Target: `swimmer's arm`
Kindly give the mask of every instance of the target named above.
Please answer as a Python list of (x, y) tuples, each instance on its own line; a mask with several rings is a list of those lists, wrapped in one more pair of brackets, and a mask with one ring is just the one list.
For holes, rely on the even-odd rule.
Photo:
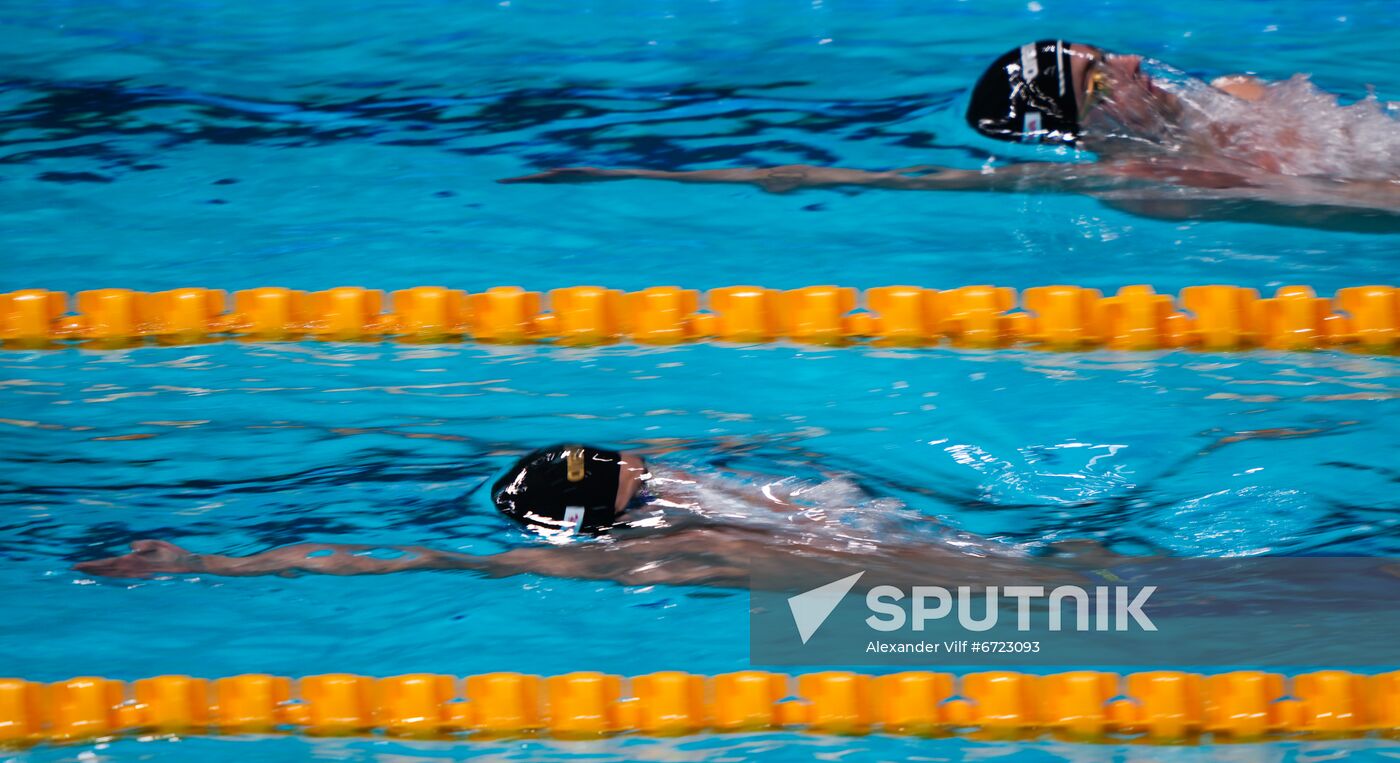
[(871, 185), (898, 190), (952, 190), (1010, 192), (1059, 192), (1092, 194), (1096, 192), (1121, 191), (1138, 185), (1155, 187), (1164, 183), (1175, 186), (1198, 188), (1234, 188), (1251, 186), (1247, 179), (1234, 174), (1139, 160), (1063, 163), (1058, 162), (1022, 163), (972, 170), (914, 168), (924, 174), (911, 174), (908, 170), (883, 173), (886, 177)]
[[(1008, 581), (1049, 583), (1081, 581), (1081, 573), (1028, 559), (976, 559), (935, 544), (891, 547), (876, 555), (785, 546), (768, 532), (731, 527), (724, 530), (692, 528), (666, 534), (604, 542), (520, 548), (494, 555), (476, 556), (416, 546), (396, 546), (304, 543), (281, 547), (244, 557), (194, 554), (162, 540), (134, 541), (130, 554), (80, 563), (74, 568), (82, 573), (121, 578), (143, 578), (163, 572), (240, 577), (305, 573), (347, 576), (423, 570), (472, 570), (497, 578), (525, 574), (611, 582), (632, 586), (664, 585), (745, 588), (756, 573), (765, 584), (801, 590), (835, 570), (873, 570), (872, 581), (888, 573), (878, 571), (883, 564), (904, 575), (912, 564), (933, 574), (946, 573), (950, 580), (970, 580), (969, 574), (1005, 576)], [(369, 555), (383, 550), (397, 553), (393, 558)]]
[(524, 176), (502, 179), (497, 182), (505, 184), (535, 183), (542, 184), (579, 183), (635, 179), (663, 180), (691, 184), (752, 184), (774, 193), (781, 193), (801, 188), (856, 186), (871, 186), (890, 173), (803, 165), (787, 165), (776, 167), (686, 171), (679, 172), (641, 169), (559, 168)]
[(1027, 192), (1032, 191), (1090, 192), (1121, 188), (1126, 180), (1166, 180), (1179, 185), (1198, 187), (1234, 187), (1245, 184), (1234, 176), (1155, 165), (1145, 162), (1114, 162), (1110, 163), (1023, 163), (976, 170), (964, 170), (927, 166), (880, 171), (793, 165), (768, 168), (707, 170), (680, 172), (634, 169), (566, 168), (498, 181), (504, 183), (577, 183), (632, 179), (649, 179), (688, 183), (722, 183), (755, 185), (769, 192), (782, 193), (805, 188), (861, 187), (916, 191), (946, 190)]
[(304, 543), (280, 547), (247, 556), (231, 556), (193, 553), (171, 543), (155, 540), (139, 540), (131, 544), (131, 552), (124, 555), (76, 563), (73, 568), (80, 572), (111, 577), (144, 577), (160, 573), (189, 573), (228, 576), (292, 575), (299, 573), (338, 575), (382, 574), (425, 569), (467, 569), (491, 572), (505, 561), (509, 553), (491, 556), (473, 556), (419, 546), (391, 546), (360, 544), (332, 544)]
[(1020, 190), (1028, 181), (1066, 177), (1068, 164), (1018, 164), (986, 171), (971, 171), (929, 166), (921, 166), (885, 171), (875, 171), (806, 165), (787, 165), (774, 167), (687, 171), (678, 172), (640, 169), (562, 168), (498, 181), (505, 184), (532, 183), (550, 184), (595, 182), (635, 179), (663, 180), (691, 184), (751, 184), (773, 193), (781, 193), (804, 188), (872, 187), (897, 190)]
[(733, 557), (697, 549), (692, 533), (681, 533), (609, 544), (595, 543), (522, 548), (491, 555), (470, 555), (419, 546), (303, 543), (280, 547), (247, 556), (195, 554), (173, 544), (153, 539), (133, 542), (129, 554), (77, 563), (73, 569), (87, 574), (123, 578), (144, 578), (154, 574), (182, 573), (239, 577), (272, 575), (319, 574), (343, 576), (381, 574), (420, 570), (471, 570), (498, 577), (526, 574), (613, 581), (628, 585), (710, 585), (740, 588), (748, 577), (741, 565), (743, 556)]
[(347, 576), (355, 575), (385, 574), (405, 571), (455, 569), (489, 570), (491, 556), (474, 556), (420, 546), (389, 546), (365, 544), (295, 544), (243, 557), (212, 555), (193, 555), (191, 572), (225, 576), (253, 576), (303, 573)]

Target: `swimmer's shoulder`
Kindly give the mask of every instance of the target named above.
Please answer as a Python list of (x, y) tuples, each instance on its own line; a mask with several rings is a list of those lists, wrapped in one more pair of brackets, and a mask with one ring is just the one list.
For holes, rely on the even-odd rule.
[(1240, 99), (1253, 102), (1261, 100), (1266, 95), (1268, 84), (1252, 75), (1229, 75), (1216, 78), (1210, 82), (1212, 87)]

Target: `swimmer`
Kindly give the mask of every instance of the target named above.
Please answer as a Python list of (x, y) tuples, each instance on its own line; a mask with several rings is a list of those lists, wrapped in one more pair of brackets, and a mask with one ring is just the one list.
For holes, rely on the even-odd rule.
[(1371, 232), (1400, 230), (1400, 122), (1373, 97), (1344, 107), (1300, 76), (1276, 83), (1240, 75), (1219, 77), (1208, 85), (1143, 58), (1061, 40), (1042, 40), (1013, 49), (994, 61), (973, 87), (966, 115), (967, 124), (983, 136), (1002, 141), (1057, 146), (1096, 154), (1094, 162), (1021, 162), (970, 170), (922, 165), (885, 171), (794, 165), (765, 168), (670, 171), (631, 169), (563, 168), (499, 181), (505, 183), (567, 183), (633, 179), (752, 184), (775, 194), (806, 188), (875, 188), (884, 189), (1086, 193), (1124, 211), (1161, 219), (1229, 220)]
[[(920, 541), (880, 523), (891, 516), (887, 506), (846, 509), (867, 523), (832, 515), (859, 502), (854, 484), (837, 479), (816, 485), (778, 480), (750, 493), (741, 484), (702, 478), (674, 468), (648, 463), (639, 452), (610, 450), (582, 445), (557, 445), (525, 455), (489, 488), (495, 509), (540, 539), (538, 544), (490, 555), (472, 555), (424, 547), (301, 543), (242, 557), (194, 553), (160, 540), (136, 540), (129, 554), (75, 564), (77, 572), (130, 579), (173, 573), (230, 576), (288, 575), (311, 573), (334, 575), (380, 574), (416, 570), (471, 570), (498, 577), (522, 574), (614, 581), (627, 585), (692, 585), (731, 588), (746, 586), (751, 576), (800, 585), (840, 568), (871, 571), (870, 581), (916, 566), (929, 579), (965, 584), (974, 576), (979, 581), (1083, 582), (1082, 572), (1119, 558), (1089, 540), (1052, 544), (1053, 557), (1037, 558), (1010, 545), (955, 531), (906, 510), (901, 518), (921, 523), (928, 531)], [(833, 499), (814, 506), (807, 493), (835, 492)]]

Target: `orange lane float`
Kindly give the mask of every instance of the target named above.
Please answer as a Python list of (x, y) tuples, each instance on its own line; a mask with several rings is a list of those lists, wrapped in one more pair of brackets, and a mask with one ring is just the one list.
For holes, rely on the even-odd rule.
[(1393, 286), (1371, 285), (1340, 289), (1333, 298), (1318, 296), (1307, 286), (1283, 286), (1266, 298), (1253, 289), (1227, 285), (1191, 286), (1175, 298), (1143, 285), (1126, 285), (1107, 297), (1098, 290), (1066, 285), (1032, 287), (1018, 295), (1012, 288), (982, 285), (940, 290), (914, 286), (881, 286), (861, 292), (849, 287), (818, 285), (783, 291), (756, 286), (731, 286), (699, 291), (663, 285), (629, 293), (598, 286), (563, 287), (543, 294), (508, 285), (473, 293), (437, 286), (422, 286), (391, 293), (351, 285), (314, 292), (269, 287), (241, 290), (231, 296), (216, 289), (186, 288), (150, 293), (121, 289), (85, 290), (72, 299), (60, 292), (32, 289), (0, 294), (0, 343), (11, 349), (59, 348), (71, 345), (100, 349), (156, 344), (191, 344), (231, 337), (259, 341), (287, 340), (524, 343), (547, 342), (575, 346), (604, 345), (623, 341), (663, 345), (704, 340), (742, 344), (786, 341), (801, 345), (952, 346), (982, 349), (1028, 346), (1059, 351), (1100, 349), (1139, 351), (1184, 348), (1217, 351), (1260, 348), (1285, 352), (1345, 348), (1374, 353), (1393, 352), (1400, 343), (1400, 297)]
[(100, 677), (81, 677), (47, 684), (0, 678), (0, 747), (17, 748), (48, 742), (76, 742), (127, 735), (265, 733), (298, 733), (321, 736), (385, 735), (426, 739), (510, 738), (541, 735), (562, 739), (593, 739), (620, 734), (664, 736), (787, 729), (838, 735), (890, 734), (1005, 739), (1051, 736), (1068, 741), (1126, 741), (1172, 743), (1400, 735), (1400, 671), (1376, 675), (1327, 670), (1291, 676), (1261, 671), (1237, 671), (1207, 676), (1173, 670), (1128, 674), (1082, 670), (1040, 676), (999, 670), (963, 675), (913, 671), (877, 676), (841, 671), (789, 675), (752, 670), (708, 677), (671, 670), (630, 678), (587, 670), (548, 678), (516, 673), (494, 673), (467, 677), (422, 673), (379, 678), (350, 674), (313, 675), (298, 680), (256, 673), (210, 680), (169, 674), (126, 683)]

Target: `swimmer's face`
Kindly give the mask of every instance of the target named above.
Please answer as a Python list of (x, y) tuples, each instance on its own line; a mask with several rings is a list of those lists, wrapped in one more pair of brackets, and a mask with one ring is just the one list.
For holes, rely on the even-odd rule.
[(647, 467), (641, 455), (634, 451), (622, 451), (621, 455), (619, 478), (615, 506), (618, 517), (625, 512), (631, 502), (636, 498), (644, 484)]
[(1124, 133), (1133, 136), (1151, 136), (1160, 131), (1164, 117), (1176, 108), (1175, 98), (1155, 85), (1150, 77), (1141, 71), (1141, 56), (1113, 54), (1088, 45), (1072, 45), (1071, 75), (1079, 96), (1079, 120), (1089, 138)]

